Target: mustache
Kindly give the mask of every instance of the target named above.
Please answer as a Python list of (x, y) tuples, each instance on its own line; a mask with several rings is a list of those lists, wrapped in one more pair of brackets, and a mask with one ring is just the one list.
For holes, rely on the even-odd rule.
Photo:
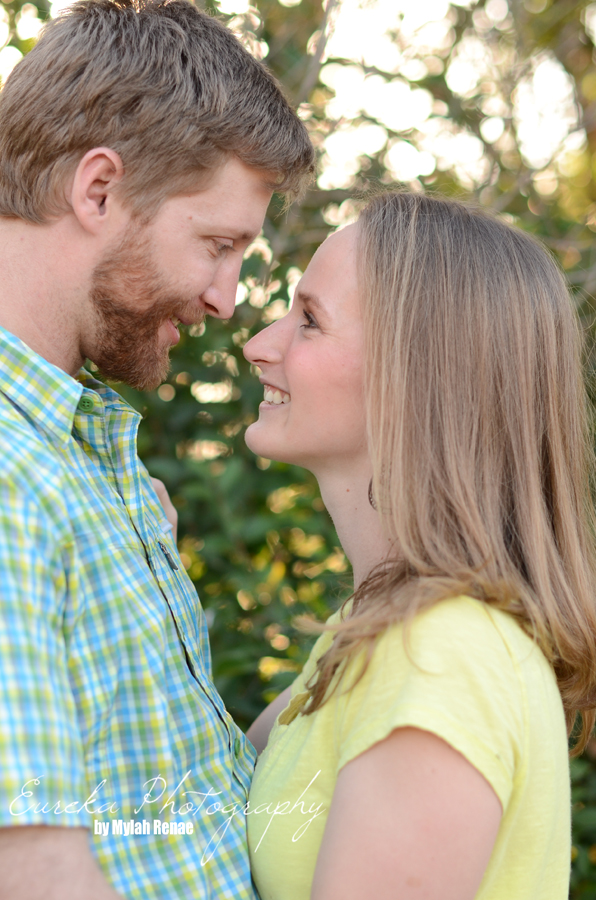
[(123, 382), (139, 390), (152, 390), (166, 378), (169, 367), (169, 342), (160, 339), (160, 328), (169, 319), (188, 325), (203, 322), (205, 315), (199, 295), (187, 293), (163, 274), (154, 261), (151, 243), (145, 239), (142, 229), (133, 228), (114, 250), (105, 254), (94, 269), (91, 282), (89, 296), (95, 315), (93, 359), (102, 374), (111, 381)]
[[(186, 324), (200, 324), (205, 318), (205, 312), (200, 306), (200, 299), (196, 294), (191, 296), (173, 292), (171, 284), (162, 276), (154, 265), (147, 247), (138, 240), (143, 230), (138, 227), (125, 236), (120, 246), (98, 263), (93, 273), (90, 294), (97, 311), (110, 319), (113, 324), (130, 325), (151, 328), (171, 318), (179, 319)], [(135, 299), (134, 308), (127, 302), (130, 297)]]
[[(113, 292), (106, 286), (96, 283), (91, 292), (91, 298), (96, 308), (110, 324), (112, 328), (117, 327), (125, 328), (131, 326), (142, 331), (153, 330), (168, 319), (180, 320), (181, 326), (202, 324), (206, 317), (204, 310), (197, 308), (197, 299), (178, 296), (163, 296), (162, 291), (144, 290), (144, 299), (148, 300), (146, 310), (131, 309), (115, 298)], [(156, 300), (151, 296), (157, 294)]]

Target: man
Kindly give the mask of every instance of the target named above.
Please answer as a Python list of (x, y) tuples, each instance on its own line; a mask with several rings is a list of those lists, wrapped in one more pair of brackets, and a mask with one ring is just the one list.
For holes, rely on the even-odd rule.
[(212, 681), (206, 623), (134, 444), (139, 417), (121, 398), (80, 367), (90, 358), (108, 378), (152, 389), (166, 376), (169, 349), (178, 341), (178, 324), (232, 316), (243, 251), (259, 232), (273, 188), (295, 194), (313, 170), (313, 151), (303, 126), (268, 73), (221, 24), (184, 1), (87, 0), (50, 24), (34, 49), (14, 71), (0, 95), (0, 591), (0, 898), (42, 898), (253, 898), (245, 838), (245, 806), (255, 753), (226, 711)]

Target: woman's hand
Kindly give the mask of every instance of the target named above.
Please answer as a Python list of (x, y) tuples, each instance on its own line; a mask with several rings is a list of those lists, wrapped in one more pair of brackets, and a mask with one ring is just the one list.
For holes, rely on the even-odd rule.
[(360, 900), (364, 897), (387, 900), (473, 900), (477, 893), (494, 846), (502, 814), (500, 802), (489, 783), (465, 758), (437, 736), (413, 727), (394, 730), (388, 737), (345, 765), (339, 774), (315, 870), (311, 900)]
[(161, 480), (151, 477), (152, 485), (163, 508), (167, 519), (172, 526), (172, 530), (174, 542), (177, 542), (177, 534), (178, 514), (170, 499), (167, 489)]

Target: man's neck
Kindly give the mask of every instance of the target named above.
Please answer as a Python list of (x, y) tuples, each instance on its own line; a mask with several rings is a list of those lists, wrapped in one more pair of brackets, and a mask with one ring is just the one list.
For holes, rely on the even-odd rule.
[(66, 218), (44, 225), (35, 225), (19, 220), (0, 217), (0, 242), (4, 250), (0, 267), (0, 325), (21, 339), (32, 349), (48, 361), (72, 375), (76, 374), (84, 361), (80, 349), (80, 339), (83, 311), (81, 294), (86, 295), (85, 273), (69, 235), (69, 224)]

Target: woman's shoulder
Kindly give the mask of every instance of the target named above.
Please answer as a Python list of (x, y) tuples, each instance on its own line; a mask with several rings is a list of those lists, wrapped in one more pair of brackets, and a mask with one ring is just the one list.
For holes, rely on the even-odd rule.
[(412, 679), (423, 676), (441, 676), (444, 685), (473, 684), (476, 691), (491, 693), (498, 689), (502, 696), (517, 696), (526, 690), (526, 684), (534, 680), (537, 673), (540, 679), (550, 681), (556, 691), (556, 681), (553, 671), (537, 643), (525, 632), (521, 625), (511, 614), (470, 596), (460, 596), (442, 600), (416, 614), (410, 622), (391, 625), (379, 638), (373, 654), (371, 676), (377, 670), (386, 674), (393, 670), (395, 675)]
[[(538, 644), (524, 629), (519, 621), (510, 613), (466, 594), (440, 601), (416, 615), (412, 621), (410, 627), (406, 626), (406, 639), (415, 651), (423, 655), (434, 655), (456, 662), (463, 657), (470, 662), (475, 660), (482, 667), (487, 663), (487, 655), (498, 658), (503, 666), (513, 672), (526, 665), (549, 666)], [(404, 641), (404, 627), (399, 625), (389, 628), (385, 638), (391, 643)]]
[(356, 659), (348, 676), (354, 688), (336, 699), (336, 713), (342, 739), (340, 766), (400, 727), (411, 727), (434, 733), (459, 752), (486, 777), (495, 790), (505, 809), (512, 787), (514, 774), (520, 761), (526, 754), (526, 741), (530, 731), (547, 739), (546, 728), (532, 717), (532, 708), (540, 708), (549, 722), (556, 722), (561, 740), (565, 741), (565, 724), (555, 677), (541, 650), (512, 616), (471, 597), (464, 596), (442, 600), (416, 615), (410, 623), (392, 625), (378, 637), (367, 667), (361, 667)]
[(431, 634), (440, 633), (445, 629), (455, 637), (460, 634), (471, 633), (486, 640), (502, 641), (507, 634), (507, 640), (521, 641), (522, 645), (532, 641), (524, 632), (519, 623), (507, 612), (469, 595), (461, 595), (456, 597), (445, 598), (422, 610), (414, 618), (412, 624), (414, 632)]
[[(551, 668), (538, 645), (523, 629), (518, 621), (509, 613), (470, 596), (464, 595), (442, 600), (419, 612), (408, 622), (397, 622), (391, 625), (377, 637), (370, 663), (370, 677), (378, 670), (384, 671), (383, 681), (387, 682), (386, 673), (394, 668), (402, 673), (412, 667), (430, 673), (448, 673), (452, 679), (459, 671), (468, 677), (474, 670), (479, 677), (483, 671), (503, 688), (508, 684), (512, 691), (531, 669), (548, 671), (554, 679)], [(318, 658), (330, 647), (336, 632), (332, 628), (321, 635), (314, 646), (303, 673), (306, 679), (314, 672)], [(333, 626), (351, 613), (348, 605), (328, 617), (327, 624)], [(358, 670), (361, 662), (356, 658), (349, 667)]]

